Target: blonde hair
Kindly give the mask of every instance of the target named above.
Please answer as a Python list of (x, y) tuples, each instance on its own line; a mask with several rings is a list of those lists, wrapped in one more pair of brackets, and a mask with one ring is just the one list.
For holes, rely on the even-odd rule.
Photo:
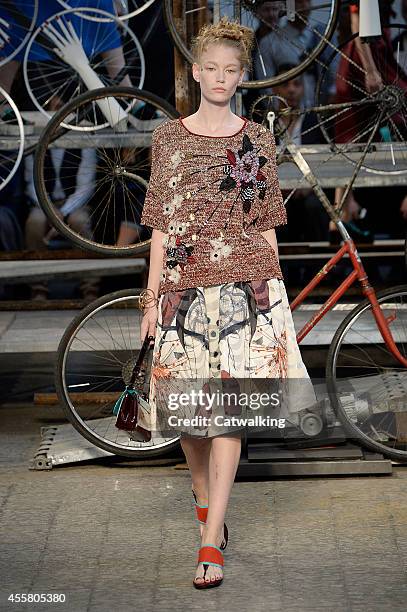
[(191, 52), (196, 63), (200, 63), (202, 54), (207, 48), (209, 44), (215, 43), (219, 43), (236, 48), (239, 52), (239, 58), (241, 66), (250, 71), (252, 65), (251, 56), (251, 52), (254, 42), (254, 32), (251, 28), (243, 26), (237, 21), (229, 21), (227, 17), (223, 16), (217, 24), (207, 24), (201, 27), (198, 34), (192, 39)]

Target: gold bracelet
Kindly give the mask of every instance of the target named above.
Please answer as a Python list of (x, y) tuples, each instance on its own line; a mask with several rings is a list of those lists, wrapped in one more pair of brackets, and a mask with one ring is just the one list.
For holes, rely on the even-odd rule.
[(139, 298), (139, 302), (140, 308), (144, 309), (147, 308), (154, 306), (158, 306), (158, 298), (156, 298), (154, 293), (152, 289), (145, 289), (140, 293)]

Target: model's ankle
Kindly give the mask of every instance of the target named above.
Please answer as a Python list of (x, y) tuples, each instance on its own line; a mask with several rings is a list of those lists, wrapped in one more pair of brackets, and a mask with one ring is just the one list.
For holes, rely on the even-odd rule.
[(195, 500), (198, 505), (204, 506), (208, 505), (208, 495), (205, 489), (197, 487), (193, 487), (192, 491), (195, 496)]
[(223, 538), (223, 523), (221, 528), (217, 527), (215, 529), (205, 524), (202, 531), (202, 546), (206, 543), (216, 544), (216, 546), (220, 546), (222, 542)]

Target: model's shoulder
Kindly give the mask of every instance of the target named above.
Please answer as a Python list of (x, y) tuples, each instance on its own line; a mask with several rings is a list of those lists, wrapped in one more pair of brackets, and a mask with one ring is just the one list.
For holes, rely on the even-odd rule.
[(153, 134), (155, 134), (159, 136), (171, 133), (178, 128), (179, 124), (179, 120), (178, 118), (174, 119), (170, 119), (168, 118), (163, 121), (153, 130)]
[(175, 124), (176, 124), (177, 120), (168, 119), (163, 121), (157, 126), (152, 130), (152, 142), (158, 144), (167, 144), (173, 141)]
[(262, 137), (266, 139), (272, 134), (269, 129), (265, 126), (254, 121), (248, 119), (246, 129), (251, 135), (256, 136), (256, 138), (260, 138)]

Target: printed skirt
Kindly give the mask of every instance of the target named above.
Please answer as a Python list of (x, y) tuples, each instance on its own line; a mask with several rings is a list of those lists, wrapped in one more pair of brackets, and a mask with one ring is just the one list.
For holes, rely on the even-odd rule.
[[(291, 312), (283, 280), (273, 278), (259, 281), (235, 281), (222, 284), (168, 292), (160, 296), (158, 304), (158, 317), (151, 370), (149, 400), (151, 408), (152, 437), (184, 436), (209, 437), (228, 434), (243, 435), (249, 421), (239, 417), (254, 416), (253, 403), (241, 402), (242, 393), (231, 402), (219, 401), (220, 393), (244, 388), (246, 400), (261, 381), (263, 392), (273, 381), (275, 392), (279, 394), (278, 416), (295, 424), (301, 411), (314, 404), (316, 400), (312, 385), (298, 346)], [(210, 394), (218, 400), (207, 400)]]

